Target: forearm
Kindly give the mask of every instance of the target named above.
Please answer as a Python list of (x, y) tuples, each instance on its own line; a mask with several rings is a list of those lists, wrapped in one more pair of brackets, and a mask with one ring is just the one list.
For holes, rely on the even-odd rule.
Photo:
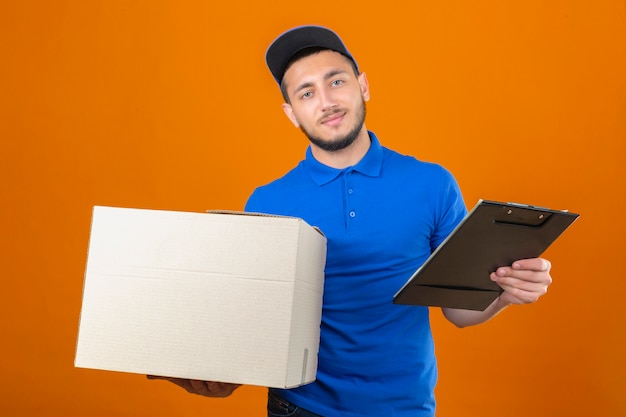
[(502, 300), (501, 297), (497, 297), (485, 310), (481, 311), (469, 310), (446, 308), (442, 308), (442, 311), (447, 320), (449, 321), (459, 328), (471, 326), (486, 322), (487, 321), (495, 316), (510, 304)]

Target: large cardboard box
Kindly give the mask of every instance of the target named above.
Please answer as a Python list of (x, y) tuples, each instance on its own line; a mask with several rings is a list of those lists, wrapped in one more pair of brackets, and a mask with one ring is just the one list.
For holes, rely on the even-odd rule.
[(238, 213), (194, 213), (95, 206), (93, 214), (75, 361), (76, 367), (276, 387), (294, 387), (314, 381), (316, 375), (326, 248), (326, 239), (319, 231), (298, 218), (276, 217)]

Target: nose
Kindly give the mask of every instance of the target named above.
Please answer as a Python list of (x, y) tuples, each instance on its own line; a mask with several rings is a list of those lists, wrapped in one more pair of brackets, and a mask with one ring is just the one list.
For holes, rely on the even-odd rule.
[(320, 102), (322, 107), (322, 111), (328, 111), (337, 106), (337, 103), (331, 91), (329, 91), (326, 89), (320, 89), (318, 93), (319, 99), (320, 97)]

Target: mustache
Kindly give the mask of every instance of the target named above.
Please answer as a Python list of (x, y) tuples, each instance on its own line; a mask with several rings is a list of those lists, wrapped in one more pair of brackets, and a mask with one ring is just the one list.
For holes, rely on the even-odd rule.
[(319, 123), (323, 123), (328, 120), (334, 117), (336, 114), (341, 113), (347, 113), (346, 109), (340, 108), (332, 108), (328, 113), (321, 117), (318, 121)]

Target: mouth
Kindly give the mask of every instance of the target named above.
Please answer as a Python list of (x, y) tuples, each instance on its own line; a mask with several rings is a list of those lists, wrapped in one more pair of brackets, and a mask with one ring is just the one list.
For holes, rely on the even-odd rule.
[(340, 124), (344, 118), (346, 113), (343, 111), (338, 111), (334, 113), (321, 119), (320, 123), (324, 125), (331, 126), (336, 126)]

